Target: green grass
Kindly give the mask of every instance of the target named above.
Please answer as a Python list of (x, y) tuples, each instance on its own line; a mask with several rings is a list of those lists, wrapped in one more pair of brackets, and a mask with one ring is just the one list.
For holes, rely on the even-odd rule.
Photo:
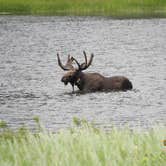
[(16, 14), (23, 15), (27, 14), (34, 15), (90, 15), (88, 16), (100, 15), (116, 17), (121, 17), (125, 18), (132, 17), (166, 17), (166, 0), (0, 0), (0, 13), (3, 14)]
[(17, 132), (13, 132), (8, 129), (3, 128), (0, 137), (0, 165), (3, 166), (70, 166), (164, 166), (166, 162), (166, 149), (163, 144), (163, 141), (166, 137), (165, 127), (158, 127), (151, 130), (145, 132), (131, 131), (128, 129), (120, 129), (114, 128), (108, 133), (97, 129), (85, 123), (80, 127), (76, 127), (56, 133), (42, 131), (36, 134), (24, 129), (21, 129)]

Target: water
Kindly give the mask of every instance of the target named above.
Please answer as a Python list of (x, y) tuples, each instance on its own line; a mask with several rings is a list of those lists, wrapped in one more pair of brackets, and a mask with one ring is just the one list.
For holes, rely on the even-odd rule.
[[(0, 119), (5, 121), (14, 129), (19, 127), (25, 125), (33, 129), (35, 125), (33, 118), (37, 116), (40, 118), (41, 122), (46, 128), (56, 131), (63, 128), (67, 128), (71, 126), (73, 117), (84, 118), (100, 127), (109, 130), (112, 125), (122, 126), (127, 124), (131, 127), (136, 127), (140, 126), (144, 128), (150, 127), (158, 123), (166, 125), (166, 41), (166, 19), (141, 19), (117, 20), (109, 18), (99, 17), (42, 17), (20, 16), (0, 16)], [(93, 52), (95, 57), (91, 66), (86, 72), (98, 72), (106, 76), (121, 75), (127, 76), (133, 82), (134, 90), (125, 92), (100, 93), (76, 94), (71, 94), (72, 89), (70, 85), (65, 86), (59, 81), (64, 73), (57, 64), (56, 53), (60, 53), (62, 61), (65, 62), (69, 53), (77, 58), (80, 62), (84, 61), (83, 52), (84, 49), (88, 55)]]

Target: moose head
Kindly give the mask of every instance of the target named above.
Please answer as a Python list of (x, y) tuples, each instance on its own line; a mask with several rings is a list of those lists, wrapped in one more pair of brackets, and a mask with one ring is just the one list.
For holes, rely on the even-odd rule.
[[(84, 56), (85, 60), (85, 62), (83, 62), (80, 66), (80, 64), (73, 56), (72, 58), (69, 54), (68, 59), (66, 65), (63, 65), (60, 59), (59, 54), (57, 54), (58, 62), (59, 65), (63, 70), (68, 71), (62, 78), (61, 80), (66, 86), (69, 82), (72, 86), (73, 90), (74, 93), (74, 85), (80, 86), (81, 85), (80, 78), (79, 78), (83, 70), (86, 70), (91, 64), (94, 56), (92, 53), (90, 58), (88, 62), (87, 57), (87, 56), (85, 51), (83, 51)], [(78, 67), (75, 67), (72, 65), (74, 61), (75, 61)]]

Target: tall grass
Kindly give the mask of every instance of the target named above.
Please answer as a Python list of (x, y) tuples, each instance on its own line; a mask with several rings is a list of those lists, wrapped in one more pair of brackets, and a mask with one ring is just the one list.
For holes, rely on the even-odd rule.
[(8, 130), (4, 130), (0, 135), (0, 165), (5, 166), (38, 166), (36, 165), (45, 166), (111, 166), (164, 166), (166, 162), (166, 149), (164, 149), (163, 140), (166, 139), (166, 133), (164, 127), (159, 127), (147, 132), (143, 132), (131, 131), (128, 129), (121, 129), (113, 128), (110, 133), (106, 133), (100, 130), (94, 128), (84, 123), (83, 127), (77, 127), (69, 130), (65, 130), (57, 133), (52, 133), (44, 131), (37, 134), (34, 134), (27, 130), (21, 130), (15, 133)]
[(166, 15), (166, 1), (164, 0), (27, 0), (0, 0), (0, 13), (3, 14), (3, 13), (8, 14), (21, 14), (42, 15), (103, 15), (115, 17), (165, 17)]

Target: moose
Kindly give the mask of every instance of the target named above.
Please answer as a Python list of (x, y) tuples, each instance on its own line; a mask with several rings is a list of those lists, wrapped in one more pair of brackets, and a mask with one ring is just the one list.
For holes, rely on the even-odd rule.
[[(93, 55), (92, 53), (89, 60), (87, 60), (87, 56), (85, 51), (83, 51), (85, 62), (81, 64), (77, 61), (74, 57), (68, 56), (67, 62), (64, 66), (61, 61), (58, 52), (57, 54), (58, 64), (64, 71), (68, 71), (67, 72), (62, 78), (61, 80), (66, 86), (69, 82), (71, 85), (74, 93), (74, 86), (77, 86), (80, 91), (87, 92), (106, 91), (124, 91), (131, 90), (133, 87), (131, 81), (127, 78), (123, 76), (118, 76), (106, 77), (98, 73), (88, 73), (82, 72), (85, 70), (91, 65), (94, 57), (94, 53)], [(73, 64), (74, 61), (75, 63), (78, 67), (75, 67), (71, 64)]]

